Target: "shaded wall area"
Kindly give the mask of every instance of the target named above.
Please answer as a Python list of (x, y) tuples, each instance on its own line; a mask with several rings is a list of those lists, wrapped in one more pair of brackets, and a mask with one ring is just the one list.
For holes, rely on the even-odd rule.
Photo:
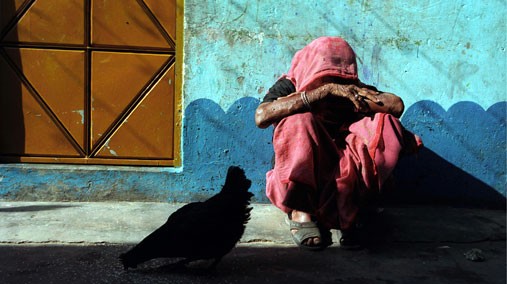
[(217, 104), (211, 100), (205, 99), (200, 99), (193, 102), (186, 108), (184, 126), (184, 144), (187, 145), (184, 155), (185, 164), (184, 173), (187, 186), (197, 191), (208, 190), (219, 190), (222, 184), (229, 165), (238, 165), (245, 169), (248, 178), (252, 180), (251, 190), (254, 194), (257, 201), (267, 202), (264, 192), (265, 174), (270, 167), (273, 153), (271, 142), (271, 130), (259, 130), (254, 123), (254, 112), (260, 102), (256, 99), (250, 98), (243, 98), (238, 100), (225, 111)]
[(409, 200), (413, 202), (450, 203), (461, 206), (471, 206), (505, 208), (506, 185), (506, 115), (507, 111), (506, 102), (499, 102), (485, 110), (474, 102), (461, 102), (454, 105), (446, 111), (437, 103), (429, 101), (420, 101), (409, 108), (403, 116), (402, 121), (405, 126), (422, 137), (426, 147), (416, 156), (401, 159), (396, 170), (398, 185), (396, 191), (396, 197), (401, 200)]

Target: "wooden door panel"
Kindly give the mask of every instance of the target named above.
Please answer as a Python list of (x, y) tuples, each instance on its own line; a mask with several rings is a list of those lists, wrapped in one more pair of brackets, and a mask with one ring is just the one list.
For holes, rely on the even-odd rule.
[[(120, 156), (125, 149), (129, 150), (128, 155), (132, 158), (139, 158), (154, 159), (165, 156), (168, 160), (174, 158), (173, 151), (173, 143), (167, 143), (173, 139), (166, 139), (174, 136), (174, 119), (171, 118), (174, 114), (174, 104), (172, 99), (174, 96), (174, 84), (172, 81), (174, 77), (174, 68), (169, 68), (153, 87), (137, 105), (130, 115), (119, 125), (117, 130), (104, 145), (97, 155), (99, 157), (115, 157)], [(149, 120), (145, 119), (150, 116)]]
[(176, 23), (176, 17), (177, 5), (176, 1), (171, 1), (149, 0), (145, 0), (145, 2), (148, 7), (153, 13), (156, 18), (171, 38), (173, 42), (176, 42), (176, 25), (173, 23)]
[(0, 161), (100, 164), (171, 165), (178, 159), (179, 131), (175, 126), (180, 120), (176, 87), (176, 52), (177, 0), (160, 1), (144, 0), (1, 0), (0, 8)]
[(166, 37), (164, 37), (165, 31), (157, 25), (158, 21), (154, 17), (151, 11), (145, 9), (145, 5), (142, 1), (132, 0), (113, 1), (99, 0), (94, 0), (92, 6), (92, 16), (94, 20), (92, 23), (92, 44), (97, 45), (129, 46), (134, 47), (145, 47), (170, 48), (171, 46)]
[[(77, 157), (82, 156), (81, 148), (60, 120), (57, 113), (53, 112), (44, 98), (37, 93), (31, 83), (27, 80), (25, 76), (19, 74), (20, 71), (15, 69), (16, 67), (15, 63), (9, 62), (3, 58), (0, 62), (0, 69), (2, 76), (1, 84), (2, 89), (1, 96), (2, 98), (0, 108), (2, 123), (0, 126), (0, 131), (2, 137), (0, 145), (3, 153), (11, 155), (17, 155), (36, 156), (38, 155), (67, 156)], [(77, 136), (83, 137), (83, 127), (78, 125), (76, 133)], [(8, 139), (12, 138), (23, 137), (23, 141), (18, 141), (18, 139)], [(22, 142), (23, 148), (18, 146)], [(21, 126), (19, 120), (23, 122)], [(65, 113), (61, 115), (65, 117)]]
[(3, 0), (5, 1), (0, 1), (0, 31), (3, 31), (4, 29), (7, 25), (12, 20), (22, 7), (22, 6), (28, 2), (30, 1), (26, 0), (21, 0), (7, 1)]
[(156, 54), (142, 54), (111, 52), (93, 52), (92, 57), (91, 87), (92, 119), (93, 123), (91, 131), (92, 135), (92, 145), (95, 145), (112, 126), (135, 100), (162, 66), (168, 60), (169, 56)]
[(39, 101), (35, 99), (33, 95), (24, 86), (22, 89), (22, 98), (23, 118), (25, 129), (25, 150), (23, 154), (29, 156), (35, 155), (48, 156), (53, 156), (57, 157), (61, 156), (72, 157), (80, 157), (79, 149), (73, 146), (72, 141), (65, 133), (65, 132), (50, 114), (47, 110), (42, 107)]
[(84, 0), (38, 0), (31, 3), (29, 10), (22, 17), (17, 24), (6, 36), (4, 40), (8, 42), (41, 43), (62, 44), (84, 44)]
[[(85, 102), (84, 77), (85, 59), (84, 51), (38, 49), (28, 48), (6, 48), (5, 50), (9, 57), (26, 79), (28, 83), (34, 88), (34, 92), (44, 100), (44, 102), (70, 133), (76, 142), (83, 150), (85, 145), (85, 120), (84, 116)], [(22, 62), (15, 62), (16, 57), (23, 58)]]

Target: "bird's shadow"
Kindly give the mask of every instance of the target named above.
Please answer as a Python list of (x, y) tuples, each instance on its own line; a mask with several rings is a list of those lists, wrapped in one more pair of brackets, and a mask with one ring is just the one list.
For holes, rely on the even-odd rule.
[[(303, 271), (310, 271), (314, 269), (318, 269), (318, 263), (321, 263), (321, 257), (337, 256), (340, 255), (351, 256), (358, 252), (351, 250), (345, 251), (341, 249), (338, 243), (337, 231), (333, 230), (333, 236), (332, 244), (324, 250), (318, 252), (318, 253), (300, 248), (293, 244), (284, 244), (267, 247), (263, 244), (256, 245), (254, 244), (239, 244), (228, 254), (224, 258), (217, 266), (211, 266), (213, 260), (202, 260), (196, 261), (186, 264), (182, 264), (183, 258), (159, 258), (150, 260), (140, 264), (137, 268), (128, 270), (129, 273), (134, 273), (140, 275), (152, 275), (157, 276), (176, 275), (182, 275), (186, 277), (194, 277), (206, 279), (212, 279), (229, 276), (245, 274), (245, 267), (255, 268), (255, 270), (264, 269), (275, 271), (285, 271), (286, 267), (281, 264)], [(362, 253), (381, 253), (389, 248), (389, 236), (392, 229), (388, 226), (390, 215), (381, 214), (369, 217), (373, 218), (368, 227), (361, 233), (363, 239), (370, 244), (362, 249)], [(300, 259), (312, 259), (309, 263), (301, 262)], [(379, 227), (384, 228), (379, 231)], [(300, 264), (305, 263), (304, 267)], [(374, 234), (374, 238), (370, 239)]]
[(156, 275), (177, 274), (189, 276), (210, 277), (214, 277), (217, 275), (217, 271), (216, 266), (212, 266), (212, 261), (206, 260), (201, 260), (192, 262), (185, 264), (183, 259), (165, 259), (156, 259), (152, 260), (138, 266), (138, 268), (129, 270), (129, 272), (134, 273), (150, 275)]

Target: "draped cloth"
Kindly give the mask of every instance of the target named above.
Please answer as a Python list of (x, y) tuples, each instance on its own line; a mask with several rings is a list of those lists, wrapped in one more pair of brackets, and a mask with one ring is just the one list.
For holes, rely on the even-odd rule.
[(346, 41), (339, 37), (320, 37), (313, 41), (295, 54), (292, 60), (290, 69), (284, 77), (290, 79), (294, 84), (297, 91), (305, 91), (308, 85), (319, 78), (326, 76), (330, 76), (339, 77), (345, 79), (354, 80), (358, 80), (356, 57), (355, 53), (351, 47)]
[[(390, 114), (379, 113), (343, 123), (333, 124), (319, 120), (318, 116), (310, 112), (306, 112), (285, 117), (274, 126), (273, 143), (275, 155), (275, 166), (266, 175), (266, 194), (272, 203), (285, 212), (296, 210), (307, 212), (316, 218), (319, 223), (326, 227), (345, 230), (351, 227), (356, 221), (359, 211), (370, 199), (374, 199), (393, 170), (401, 152), (415, 152), (422, 144), (421, 140), (415, 135), (404, 129), (399, 120)], [(286, 77), (294, 83), (297, 91), (302, 91), (315, 80), (324, 76), (335, 76), (347, 79), (357, 79), (357, 69), (355, 55), (352, 49), (343, 39), (335, 37), (326, 37), (317, 39), (296, 53)]]
[(308, 112), (287, 117), (278, 123), (274, 130), (273, 143), (275, 154), (275, 167), (266, 174), (267, 185), (266, 190), (267, 196), (274, 205), (287, 213), (294, 209), (310, 213), (322, 224), (328, 228), (347, 229), (354, 224), (360, 208), (369, 200), (374, 200), (385, 182), (392, 173), (401, 152), (414, 152), (421, 144), (419, 138), (404, 129), (398, 119), (389, 114), (379, 113), (372, 117), (366, 117), (351, 124), (344, 139), (345, 147), (339, 147), (337, 139), (343, 139), (340, 133), (332, 137), (326, 126), (312, 114)]

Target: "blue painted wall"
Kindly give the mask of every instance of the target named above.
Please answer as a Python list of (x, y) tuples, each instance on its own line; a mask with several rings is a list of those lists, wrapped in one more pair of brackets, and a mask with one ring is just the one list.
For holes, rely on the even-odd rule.
[(404, 99), (407, 108), (401, 122), (424, 139), (426, 147), (419, 155), (402, 159), (395, 174), (399, 184), (393, 195), (403, 202), (437, 202), (471, 206), (505, 207), (506, 185), (506, 40), (507, 30), (505, 1), (379, 1), (260, 1), (238, 0), (205, 1), (187, 0), (185, 4), (185, 34), (182, 143), (183, 167), (178, 169), (154, 168), (0, 165), (0, 197), (7, 199), (42, 200), (135, 200), (190, 201), (205, 198), (220, 188), (228, 164), (238, 164), (244, 167), (253, 184), (256, 201), (267, 202), (264, 193), (264, 174), (269, 169), (272, 152), (271, 129), (256, 129), (253, 120), (253, 112), (266, 91), (289, 67), (293, 54), (316, 37), (327, 35), (341, 36), (347, 39), (358, 54), (360, 77), (363, 81), (399, 95)]

